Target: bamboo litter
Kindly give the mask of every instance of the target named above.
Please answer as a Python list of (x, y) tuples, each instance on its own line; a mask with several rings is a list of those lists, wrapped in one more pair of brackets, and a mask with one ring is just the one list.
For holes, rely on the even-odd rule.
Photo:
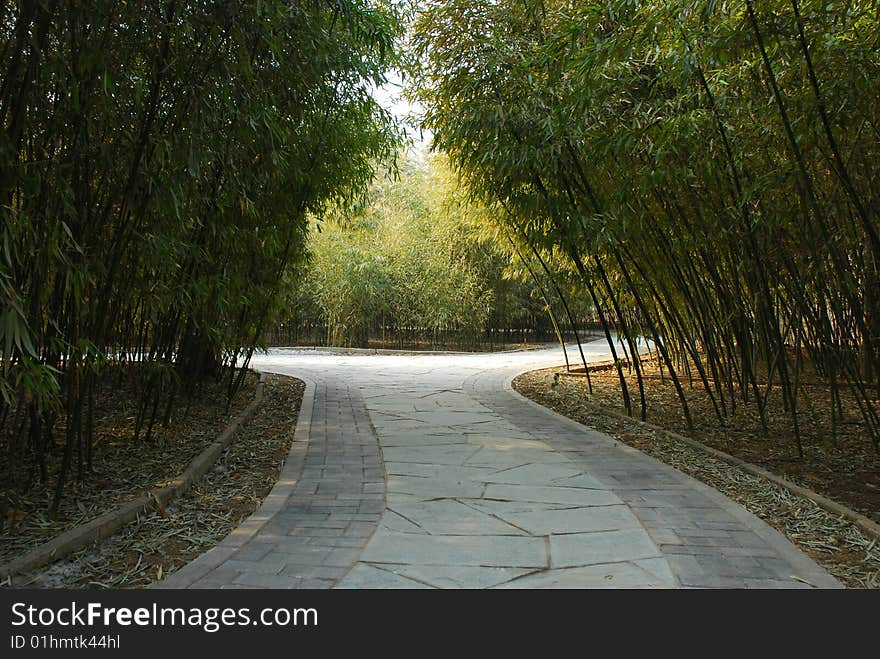
[(161, 487), (178, 476), (182, 465), (186, 465), (217, 437), (232, 419), (236, 418), (253, 398), (258, 376), (252, 372), (227, 409), (225, 387), (220, 383), (210, 383), (202, 386), (194, 398), (177, 407), (170, 426), (156, 433), (152, 442), (134, 442), (131, 415), (137, 397), (129, 380), (106, 382), (99, 400), (96, 428), (95, 471), (84, 481), (70, 485), (54, 520), (48, 514), (52, 488), (35, 484), (28, 493), (10, 492), (6, 494), (22, 514), (22, 520), (13, 527), (5, 526), (0, 533), (0, 565), (9, 562), (66, 531), (70, 530), (142, 495), (149, 490)]
[(589, 401), (576, 380), (561, 378), (554, 387), (547, 380), (552, 369), (523, 374), (514, 381), (514, 387), (522, 394), (568, 417), (609, 434), (625, 444), (630, 445), (720, 491), (782, 533), (846, 586), (852, 588), (880, 588), (880, 547), (875, 539), (868, 537), (850, 521), (824, 510), (814, 502), (765, 479), (748, 473), (701, 450), (665, 435), (661, 438), (637, 422), (608, 415), (601, 406)]
[(278, 478), (291, 442), (304, 386), (298, 379), (267, 374), (262, 402), (250, 422), (239, 430), (233, 443), (206, 477), (164, 510), (165, 516), (157, 513), (143, 516), (97, 546), (74, 554), (68, 558), (16, 581), (16, 587), (57, 588), (139, 588), (162, 579), (217, 544), (258, 506)]

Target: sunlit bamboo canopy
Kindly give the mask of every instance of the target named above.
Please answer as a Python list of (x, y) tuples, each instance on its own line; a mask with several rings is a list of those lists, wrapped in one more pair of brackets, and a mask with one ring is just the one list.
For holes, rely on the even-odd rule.
[[(434, 0), (427, 3), (416, 24), (412, 45), (420, 58), (415, 92), (427, 109), (426, 123), (475, 197), (503, 209), (502, 221), (519, 240), (546, 254), (564, 254), (566, 267), (579, 273), (583, 294), (595, 302), (607, 327), (620, 329), (634, 354), (636, 336), (652, 338), (688, 412), (681, 372), (694, 370), (720, 417), (729, 418), (740, 401), (756, 404), (763, 417), (770, 396), (783, 396), (799, 447), (797, 404), (804, 370), (813, 369), (827, 380), (833, 417), (842, 419), (840, 389), (850, 390), (875, 444), (880, 436), (880, 221), (880, 35), (877, 3), (781, 0), (701, 1)], [(620, 366), (620, 381), (627, 408), (646, 405), (640, 376), (638, 393), (629, 392)]]

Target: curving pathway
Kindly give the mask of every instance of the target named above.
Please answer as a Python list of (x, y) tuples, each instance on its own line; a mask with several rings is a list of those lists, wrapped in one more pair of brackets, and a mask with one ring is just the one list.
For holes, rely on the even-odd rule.
[[(308, 384), (295, 441), (281, 479), (258, 511), (218, 546), (158, 584), (166, 588), (670, 588), (837, 588), (841, 585), (773, 529), (718, 492), (612, 438), (568, 420), (524, 398), (511, 389), (510, 380), (520, 372), (560, 363), (561, 350), (550, 348), (535, 351), (478, 355), (337, 355), (313, 351), (275, 350), (253, 361), (255, 368), (302, 377)], [(590, 360), (608, 359), (604, 341), (588, 344)]]

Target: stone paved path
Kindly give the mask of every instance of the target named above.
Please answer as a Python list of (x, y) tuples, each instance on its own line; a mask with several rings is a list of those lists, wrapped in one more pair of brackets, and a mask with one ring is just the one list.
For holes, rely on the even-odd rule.
[[(279, 483), (258, 511), (220, 545), (166, 579), (158, 587), (285, 588), (599, 588), (755, 587), (782, 588), (840, 587), (836, 581), (771, 528), (721, 494), (631, 448), (536, 405), (512, 391), (509, 382), (516, 373), (561, 362), (561, 350), (546, 350), (486, 355), (333, 355), (316, 352), (275, 351), (255, 362), (256, 368), (298, 376), (309, 383), (293, 448)], [(591, 360), (606, 358), (603, 342), (589, 344)]]

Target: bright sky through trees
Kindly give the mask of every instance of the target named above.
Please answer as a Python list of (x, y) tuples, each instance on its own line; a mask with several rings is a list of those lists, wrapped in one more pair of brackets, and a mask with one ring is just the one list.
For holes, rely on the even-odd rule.
[(411, 101), (405, 97), (404, 90), (405, 84), (399, 72), (391, 71), (386, 74), (387, 80), (382, 86), (373, 88), (373, 93), (378, 103), (392, 114), (396, 119), (404, 124), (407, 134), (412, 139), (417, 151), (426, 152), (429, 147), (433, 132), (421, 125), (420, 119), (424, 112), (424, 107), (418, 102)]

